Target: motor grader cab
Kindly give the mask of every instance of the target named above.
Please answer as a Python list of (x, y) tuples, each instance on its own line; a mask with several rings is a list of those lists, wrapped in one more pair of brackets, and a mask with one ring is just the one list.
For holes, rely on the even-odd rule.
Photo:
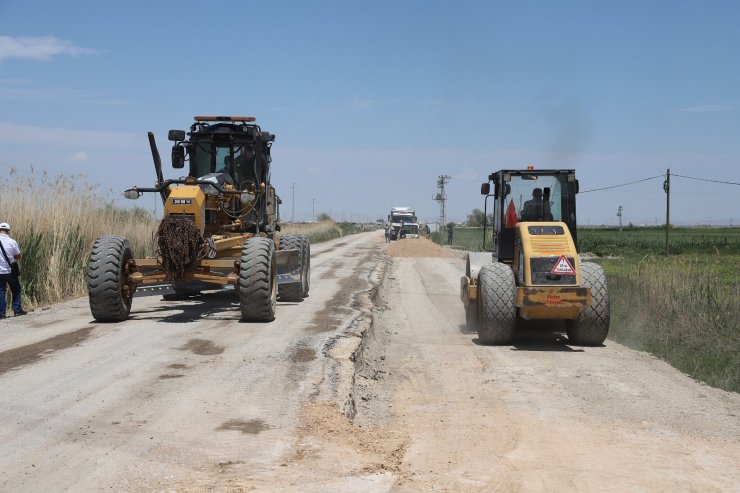
[(233, 286), (238, 294), (242, 320), (267, 322), (273, 319), (278, 295), (282, 301), (300, 301), (308, 294), (310, 278), (310, 245), (306, 235), (280, 235), (279, 210), (280, 200), (270, 182), (271, 147), (276, 135), (264, 131), (249, 117), (196, 116), (188, 134), (183, 130), (171, 130), (168, 137), (174, 144), (171, 155), (173, 169), (184, 169), (187, 162), (188, 175), (173, 179), (164, 179), (158, 150), (152, 132), (149, 138), (157, 179), (154, 187), (135, 187), (124, 191), (125, 198), (136, 199), (148, 192), (160, 194), (164, 208), (164, 215), (155, 238), (155, 257), (134, 259), (129, 242), (123, 238), (111, 236), (99, 238), (93, 246), (88, 269), (88, 289), (91, 311), (96, 321), (117, 322), (128, 318), (134, 292), (163, 293), (167, 298), (182, 297), (198, 293), (203, 289)]
[(579, 185), (574, 170), (538, 170), (531, 167), (525, 170), (502, 170), (491, 174), (481, 188), (485, 201), (484, 209), (487, 213), (489, 197), (493, 199), (493, 227), (484, 226), (484, 252), (469, 252), (467, 260), (466, 275), (461, 278), (461, 298), (465, 308), (467, 325), (472, 330), (477, 330), (481, 342), (489, 344), (507, 344), (512, 341), (518, 319), (539, 319), (564, 320), (569, 341), (579, 345), (601, 345), (607, 336), (609, 324), (609, 300), (605, 274), (597, 264), (580, 261), (577, 250), (576, 197)]

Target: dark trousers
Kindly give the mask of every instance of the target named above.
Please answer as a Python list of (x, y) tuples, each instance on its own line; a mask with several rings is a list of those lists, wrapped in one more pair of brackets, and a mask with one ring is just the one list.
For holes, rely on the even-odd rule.
[(0, 317), (5, 317), (7, 309), (6, 294), (6, 285), (9, 285), (12, 295), (12, 307), (15, 314), (23, 311), (21, 301), (21, 287), (19, 278), (10, 274), (0, 274)]

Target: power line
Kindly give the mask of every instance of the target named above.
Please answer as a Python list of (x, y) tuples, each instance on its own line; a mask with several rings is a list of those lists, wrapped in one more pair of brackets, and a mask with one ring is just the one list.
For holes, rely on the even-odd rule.
[[(658, 175), (651, 177), (642, 179), (626, 183), (617, 185), (594, 189), (579, 192), (582, 194), (586, 193), (616, 188), (634, 184), (643, 182), (659, 178), (664, 178), (665, 175), (661, 174), (662, 175)], [(676, 176), (678, 175), (673, 175)]]
[(676, 174), (672, 174), (672, 176), (695, 180), (715, 183), (724, 184), (735, 185), (740, 186), (740, 183), (731, 182), (700, 178), (693, 177)]

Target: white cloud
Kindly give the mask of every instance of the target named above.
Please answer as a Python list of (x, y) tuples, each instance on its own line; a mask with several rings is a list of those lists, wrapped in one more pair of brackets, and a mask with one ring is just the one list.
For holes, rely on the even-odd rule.
[(65, 162), (86, 162), (90, 159), (89, 158), (86, 152), (82, 151), (80, 151), (70, 156), (65, 159)]
[(57, 39), (55, 36), (32, 37), (20, 37), (0, 36), (0, 61), (6, 58), (18, 58), (39, 61), (51, 61), (55, 56), (62, 55), (67, 55), (74, 56), (94, 54), (99, 52), (92, 49), (76, 46), (69, 41)]

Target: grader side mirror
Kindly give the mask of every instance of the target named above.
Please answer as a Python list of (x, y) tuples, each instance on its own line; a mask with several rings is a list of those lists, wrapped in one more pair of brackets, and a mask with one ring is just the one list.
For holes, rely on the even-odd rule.
[(172, 149), (171, 159), (173, 168), (179, 169), (184, 167), (185, 159), (185, 148), (179, 145), (175, 145)]
[(185, 140), (185, 136), (186, 134), (184, 130), (169, 130), (168, 135), (168, 140), (173, 141), (181, 141)]
[(490, 183), (486, 182), (486, 183), (481, 184), (481, 194), (484, 195), (489, 195), (490, 193)]

